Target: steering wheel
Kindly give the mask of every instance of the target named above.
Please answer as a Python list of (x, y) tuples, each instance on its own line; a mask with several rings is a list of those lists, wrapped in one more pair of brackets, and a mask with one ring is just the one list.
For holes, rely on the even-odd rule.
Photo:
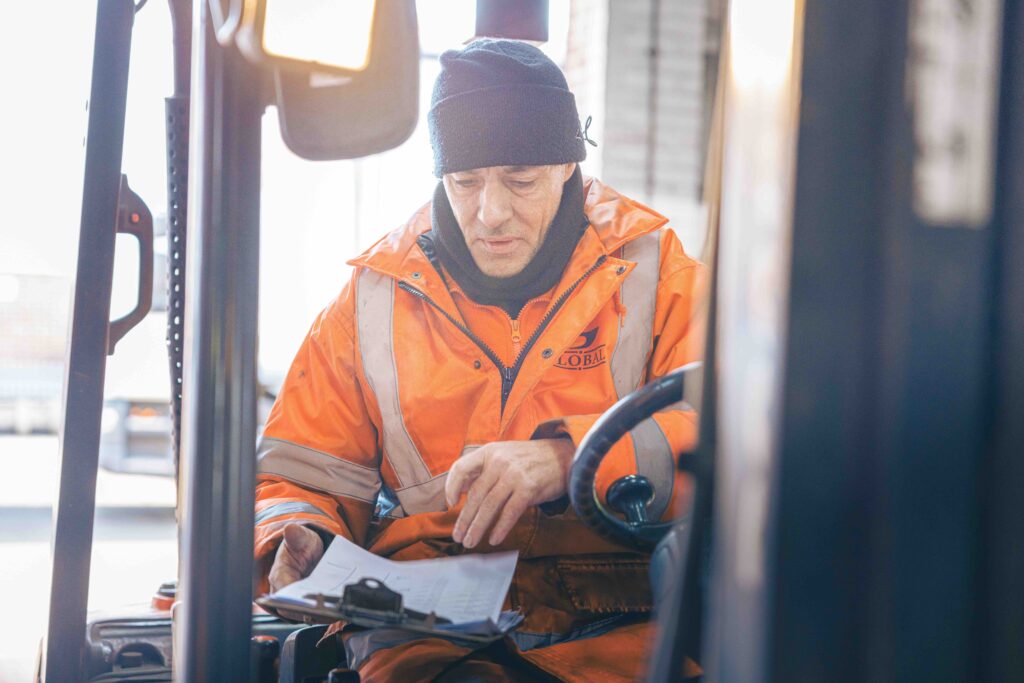
[[(658, 411), (682, 399), (685, 378), (701, 368), (703, 364), (698, 361), (679, 368), (648, 384), (621, 399), (601, 416), (584, 438), (576, 451), (570, 473), (569, 496), (575, 512), (582, 521), (602, 536), (616, 543), (646, 551), (652, 550), (658, 542), (674, 525), (675, 521), (661, 522), (648, 519), (647, 506), (654, 498), (655, 491), (650, 481), (642, 475), (628, 475), (617, 480), (608, 489), (606, 506), (599, 498), (595, 490), (595, 477), (600, 464), (611, 447), (637, 425)], [(625, 521), (616, 516), (615, 511), (624, 515)]]

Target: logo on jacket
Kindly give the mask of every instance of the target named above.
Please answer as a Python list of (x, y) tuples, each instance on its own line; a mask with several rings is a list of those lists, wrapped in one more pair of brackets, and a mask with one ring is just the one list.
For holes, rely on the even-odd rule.
[(559, 358), (555, 367), (576, 371), (590, 369), (604, 364), (607, 360), (605, 350), (605, 344), (595, 344), (600, 328), (595, 327), (580, 334), (575, 345), (566, 350)]

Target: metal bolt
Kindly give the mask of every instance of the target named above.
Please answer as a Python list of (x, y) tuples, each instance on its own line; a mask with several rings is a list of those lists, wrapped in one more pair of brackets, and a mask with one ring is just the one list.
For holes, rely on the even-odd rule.
[(553, 354), (553, 352), (551, 348), (547, 348), (542, 351), (542, 357), (546, 359), (551, 357)]
[(413, 272), (411, 275), (412, 278), (417, 280), (421, 278), (421, 273), (419, 272)]
[(625, 273), (627, 269), (626, 266), (619, 266), (616, 270), (617, 274), (621, 275)]
[(480, 360), (475, 360), (473, 364), (474, 368), (476, 369), (480, 369), (482, 365)]

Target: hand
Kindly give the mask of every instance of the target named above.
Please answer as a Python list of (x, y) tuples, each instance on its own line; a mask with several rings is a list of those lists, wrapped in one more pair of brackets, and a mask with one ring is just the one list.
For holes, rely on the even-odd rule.
[(544, 440), (497, 442), (482, 446), (457, 460), (448, 473), (445, 492), (449, 509), (457, 503), (463, 492), (467, 490), (465, 506), (454, 524), (453, 539), (471, 549), (480, 542), (489, 528), (494, 525), (488, 542), (493, 546), (502, 542), (528, 507), (556, 499), (567, 491), (569, 469), (576, 449), (569, 439), (544, 439)]
[(292, 523), (285, 526), (283, 539), (278, 549), (268, 576), (271, 591), (274, 592), (309, 575), (324, 554), (323, 542), (316, 532), (298, 523)]

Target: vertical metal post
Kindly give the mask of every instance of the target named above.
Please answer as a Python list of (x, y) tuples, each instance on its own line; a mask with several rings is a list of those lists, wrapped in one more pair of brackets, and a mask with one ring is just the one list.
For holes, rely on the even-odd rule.
[(115, 241), (115, 227), (120, 181), (127, 85), (134, 6), (131, 0), (99, 0), (97, 12), (80, 233), (70, 341), (67, 356), (60, 461), (59, 490), (54, 516), (53, 559), (48, 627), (42, 654), (42, 679), (50, 683), (67, 683), (80, 680), (83, 673), (86, 617), (95, 506), (95, 495)]
[(987, 117), (945, 119), (952, 101), (958, 111), (977, 112), (999, 78), (983, 68), (985, 51), (996, 47), (983, 37), (998, 0), (972, 3), (969, 14), (950, 4), (884, 0), (860, 3), (806, 3), (800, 133), (795, 188), (784, 390), (778, 411), (780, 446), (771, 479), (776, 540), (767, 557), (773, 570), (765, 586), (771, 610), (768, 681), (979, 681), (978, 624), (973, 622), (981, 543), (979, 520), (987, 404), (992, 396), (984, 374), (991, 355), (993, 232), (978, 199), (958, 190), (988, 184), (989, 164), (982, 153)]
[[(782, 442), (777, 418), (785, 380), (784, 353), (788, 331), (789, 258), (793, 245), (791, 204), (798, 149), (802, 30), (805, 2), (777, 3), (770, 15), (757, 11), (760, 0), (734, 0), (729, 4), (727, 65), (723, 72), (720, 222), (716, 243), (714, 351), (715, 403), (713, 519), (713, 571), (706, 590), (710, 616), (704, 622), (702, 666), (709, 681), (769, 682), (768, 665), (771, 657), (772, 595), (768, 592), (774, 568), (770, 559), (778, 536), (772, 505), (773, 474)], [(762, 22), (766, 16), (774, 17), (770, 26)]]
[(974, 672), (978, 680), (990, 682), (1024, 680), (1024, 548), (1024, 509), (1019, 500), (1024, 487), (1024, 395), (1024, 267), (1024, 155), (1024, 0), (1007, 0), (1004, 5), (1003, 57), (997, 176), (997, 198), (995, 222), (995, 302), (993, 314), (993, 352), (990, 362), (993, 393), (991, 404), (991, 445), (985, 458), (982, 520), (985, 545), (978, 580), (981, 598), (976, 603), (979, 649), (971, 658), (979, 663), (980, 672)]
[(188, 291), (192, 294), (186, 303), (186, 370), (183, 408), (181, 476), (185, 484), (180, 571), (182, 611), (176, 615), (175, 679), (192, 683), (249, 680), (251, 615), (257, 379), (256, 369), (261, 101), (258, 73), (233, 50), (221, 48), (215, 41), (206, 2), (197, 0), (194, 13), (196, 42), (190, 161)]

